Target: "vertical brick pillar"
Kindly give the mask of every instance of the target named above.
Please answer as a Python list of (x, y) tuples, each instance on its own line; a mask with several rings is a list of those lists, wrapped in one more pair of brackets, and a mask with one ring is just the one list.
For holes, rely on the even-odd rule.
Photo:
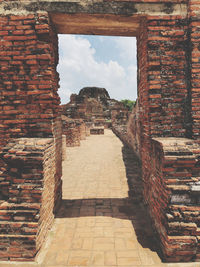
[[(187, 22), (186, 18), (174, 16), (148, 16), (146, 23), (147, 30), (146, 37), (147, 43), (146, 47), (147, 51), (146, 61), (146, 70), (147, 80), (144, 89), (145, 99), (141, 99), (139, 100), (141, 123), (142, 127), (146, 127), (145, 135), (143, 132), (145, 129), (140, 130), (142, 136), (146, 135), (146, 143), (143, 145), (143, 139), (140, 140), (141, 146), (141, 152), (143, 165), (144, 195), (146, 202), (151, 202), (150, 198), (152, 187), (156, 187), (156, 185), (151, 179), (151, 138), (154, 137), (185, 137), (186, 133), (186, 127), (185, 123), (186, 119), (186, 105), (188, 98), (186, 75), (187, 68), (185, 43), (187, 39)], [(143, 117), (148, 119), (148, 123), (145, 123)]]
[(148, 79), (149, 85), (150, 131), (151, 137), (168, 137), (172, 136), (177, 137), (185, 137), (186, 133), (187, 109), (188, 98), (187, 83), (187, 48), (186, 44), (187, 40), (187, 19), (180, 16), (168, 16), (150, 17), (149, 15), (147, 24), (148, 30), (148, 42), (147, 46), (148, 50)]
[(9, 138), (22, 137), (48, 137), (53, 135), (52, 123), (58, 110), (59, 98), (57, 94), (57, 76), (56, 72), (57, 58), (57, 54), (54, 43), (56, 38), (51, 29), (49, 19), (46, 13), (32, 14), (24, 16), (6, 16), (0, 18), (0, 30), (1, 38), (0, 42), (1, 70), (1, 111), (0, 116), (1, 141)]
[(189, 2), (188, 11), (188, 18), (189, 24), (188, 22), (189, 32), (189, 41), (190, 43), (189, 50), (191, 73), (191, 103), (192, 125), (192, 136), (196, 139), (200, 137), (200, 44), (200, 16), (199, 1), (194, 0), (190, 0)]
[(150, 141), (150, 125), (149, 120), (150, 122), (149, 95), (148, 70), (148, 56), (147, 39), (148, 41), (147, 23), (146, 19), (142, 19), (139, 34), (137, 38), (137, 47), (138, 55), (137, 53), (138, 67), (138, 99), (137, 108), (138, 114), (137, 131), (136, 138), (139, 143), (138, 148), (139, 146), (139, 152), (141, 159), (142, 163), (142, 167), (144, 187), (144, 198), (148, 203), (147, 199), (149, 178), (149, 170), (148, 166), (150, 159), (151, 144)]
[(151, 149), (151, 137), (185, 137), (187, 132), (187, 105), (189, 97), (187, 79), (187, 49), (186, 45), (187, 37), (187, 19), (180, 16), (149, 16), (142, 20), (138, 38), (138, 103), (139, 115), (137, 128), (140, 146), (140, 153), (142, 162), (144, 186), (144, 197), (147, 203), (150, 201), (149, 196), (153, 186), (157, 186), (151, 180), (151, 165), (150, 167), (152, 147)]
[[(7, 209), (6, 203), (13, 203), (8, 205), (8, 209), (17, 210), (19, 201), (22, 209), (26, 210), (26, 205), (29, 200), (27, 193), (29, 189), (34, 213), (31, 218), (24, 218), (26, 225), (26, 219), (30, 222), (37, 222), (38, 226), (35, 224), (33, 232), (28, 232), (31, 245), (33, 249), (29, 254), (26, 250), (31, 249), (26, 247), (26, 237), (21, 238), (25, 241), (21, 242), (17, 236), (18, 233), (24, 234), (24, 229), (25, 225), (22, 225), (22, 230), (16, 226), (14, 217), (11, 217), (9, 224), (13, 225), (12, 232), (16, 237), (10, 239), (4, 238), (2, 242), (5, 242), (5, 253), (0, 254), (0, 259), (17, 259), (21, 260), (32, 259), (42, 244), (47, 231), (51, 224), (54, 212), (61, 199), (62, 149), (62, 139), (61, 120), (59, 112), (59, 106), (60, 100), (57, 93), (58, 85), (58, 76), (56, 69), (58, 59), (57, 44), (58, 46), (57, 36), (53, 29), (47, 12), (37, 12), (33, 14), (0, 16), (0, 74), (1, 78), (0, 87), (1, 96), (0, 111), (0, 150), (2, 151), (10, 141), (16, 139), (20, 146), (25, 137), (27, 141), (23, 148), (19, 152), (16, 145), (16, 157), (8, 163), (3, 157), (6, 164), (0, 173), (0, 192), (3, 188), (2, 194), (4, 198), (1, 208), (2, 210)], [(30, 165), (33, 162), (30, 154), (30, 161), (28, 157), (26, 162), (26, 154), (29, 154), (29, 139), (36, 138), (41, 138), (41, 142), (49, 137), (52, 138), (51, 151), (39, 151), (41, 147), (37, 147), (38, 153), (43, 153), (38, 171), (42, 171), (42, 176), (34, 187), (34, 182), (37, 177)], [(21, 155), (27, 164), (25, 177), (23, 181), (22, 170), (15, 170), (12, 166)], [(17, 246), (21, 246), (21, 250), (16, 249), (17, 253), (15, 254), (11, 244), (16, 241)], [(30, 186), (26, 184), (26, 178), (30, 178), (34, 181)], [(18, 184), (21, 191), (19, 193), (17, 189)], [(38, 183), (42, 187), (36, 189)], [(8, 153), (13, 154), (12, 148)], [(14, 201), (16, 193), (16, 200)]]
[[(176, 212), (169, 214), (169, 210), (182, 207), (188, 211), (188, 206), (184, 197), (189, 193), (192, 183), (198, 180), (197, 162), (199, 150), (198, 146), (188, 139), (184, 139), (184, 137), (191, 137), (191, 106), (190, 77), (188, 43), (188, 22), (187, 17), (175, 16), (169, 16), (148, 16), (146, 20), (143, 20), (144, 26), (140, 30), (138, 38), (138, 64), (139, 68), (138, 79), (139, 96), (138, 103), (139, 116), (136, 137), (139, 137), (139, 146), (142, 163), (142, 170), (144, 185), (144, 198), (149, 207), (149, 211), (159, 236), (160, 242), (164, 257), (168, 261), (190, 261), (194, 259), (198, 259), (197, 242), (198, 237), (195, 231), (197, 227), (195, 223), (192, 223), (184, 216), (177, 219)], [(188, 195), (190, 200), (194, 207), (190, 207), (190, 210), (194, 211), (197, 205), (192, 196)], [(162, 146), (155, 143), (151, 138), (162, 137)], [(191, 164), (188, 158), (188, 154), (195, 155)], [(165, 166), (166, 155), (174, 155), (166, 159), (170, 160)], [(195, 102), (199, 101), (196, 94)], [(194, 94), (192, 91), (192, 101), (194, 102), (193, 98)], [(200, 73), (197, 70), (197, 64), (195, 73)], [(174, 144), (171, 138), (169, 137), (174, 137)], [(196, 37), (199, 33), (194, 33)], [(194, 147), (194, 151), (190, 148)], [(172, 205), (175, 203), (180, 205)]]
[[(61, 126), (61, 121), (59, 113), (59, 97), (57, 93), (58, 83), (58, 76), (56, 69), (58, 58), (57, 46), (58, 44), (57, 37), (52, 28), (48, 13), (40, 13), (25, 15), (9, 15), (0, 17), (0, 62), (1, 60), (0, 69), (1, 82), (0, 87), (1, 92), (0, 115), (0, 149), (7, 143), (10, 138), (29, 137), (55, 137), (55, 147), (57, 155), (56, 159), (57, 165), (55, 178), (57, 187), (56, 191), (61, 190), (61, 184), (60, 180), (61, 174), (61, 149), (62, 145)], [(61, 194), (57, 194), (55, 191), (55, 197)]]

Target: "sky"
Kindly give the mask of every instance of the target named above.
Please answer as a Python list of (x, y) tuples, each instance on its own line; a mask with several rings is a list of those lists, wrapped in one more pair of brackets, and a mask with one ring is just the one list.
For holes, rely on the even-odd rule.
[(77, 94), (82, 88), (92, 86), (105, 88), (109, 92), (110, 97), (118, 100), (127, 99), (135, 100), (137, 97), (137, 70), (136, 47), (136, 38), (132, 37), (118, 37), (96, 36), (60, 34), (59, 37), (59, 63), (57, 69), (60, 75), (60, 87), (58, 92), (60, 96), (62, 105), (69, 102), (70, 95), (73, 93)]

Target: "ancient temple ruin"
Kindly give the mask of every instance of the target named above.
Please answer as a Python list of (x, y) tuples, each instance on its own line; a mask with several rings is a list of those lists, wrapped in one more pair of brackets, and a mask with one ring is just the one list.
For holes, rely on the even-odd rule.
[(126, 124), (127, 120), (128, 120), (129, 110), (123, 103), (114, 99), (111, 99), (106, 89), (105, 88), (91, 87), (86, 87), (81, 89), (78, 95), (72, 94), (70, 98), (70, 102), (64, 105), (61, 105), (61, 114), (73, 119), (81, 119), (85, 122), (90, 123), (95, 126), (99, 126), (97, 125), (108, 127), (114, 124)]
[(0, 0), (0, 86), (1, 90), (0, 135), (1, 168), (0, 179), (1, 194), (0, 209), (1, 229), (0, 242), (3, 249), (0, 253), (0, 260), (33, 260), (39, 250), (50, 227), (61, 198), (62, 185), (61, 181), (62, 141), (61, 116), (59, 106), (60, 101), (57, 93), (59, 77), (56, 68), (58, 61), (58, 41), (57, 34), (91, 34), (133, 36), (137, 36), (138, 74), (138, 101), (129, 121), (128, 133), (124, 137), (140, 157), (142, 164), (142, 177), (144, 185), (144, 200), (148, 206), (149, 212), (158, 235), (161, 249), (166, 261), (200, 261), (200, 215), (199, 211), (200, 203), (200, 92), (200, 3), (196, 0), (169, 0), (153, 1), (145, 0), (119, 1), (56, 1), (50, 0), (4, 1)]
[(128, 108), (121, 102), (114, 99), (111, 99), (106, 89), (97, 87), (85, 87), (80, 90), (79, 94), (72, 94), (70, 97), (70, 102), (66, 104), (61, 105), (61, 114), (63, 134), (66, 135), (66, 142), (67, 146), (80, 146), (80, 140), (84, 140), (87, 135), (94, 134), (104, 134), (104, 128), (111, 128), (119, 125), (121, 127), (127, 128), (128, 117), (130, 112)]

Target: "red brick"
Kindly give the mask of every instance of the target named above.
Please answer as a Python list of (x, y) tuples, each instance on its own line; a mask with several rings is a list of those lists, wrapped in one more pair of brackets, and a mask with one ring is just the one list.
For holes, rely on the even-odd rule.
[(38, 64), (36, 60), (28, 60), (25, 62), (29, 65), (34, 65)]
[(49, 25), (47, 24), (39, 24), (35, 26), (35, 28), (36, 30), (49, 29)]
[(34, 19), (35, 17), (35, 15), (31, 14), (23, 16), (15, 15), (17, 16), (10, 16), (10, 20), (15, 20), (13, 21), (17, 20), (21, 21), (25, 20)]
[(16, 36), (12, 35), (10, 36), (5, 36), (4, 39), (7, 40), (11, 41), (15, 41), (20, 40), (18, 41), (23, 40), (27, 40), (27, 37), (25, 36)]
[(8, 31), (0, 31), (0, 36), (8, 35)]

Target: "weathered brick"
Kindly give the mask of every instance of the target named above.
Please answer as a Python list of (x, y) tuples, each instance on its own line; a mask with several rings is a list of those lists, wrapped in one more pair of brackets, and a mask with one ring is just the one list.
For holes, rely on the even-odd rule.
[[(42, 60), (50, 59), (52, 63), (55, 60), (52, 51), (53, 47), (45, 43), (38, 41), (32, 26), (36, 24), (35, 15), (25, 16), (7, 16), (0, 20), (4, 26), (0, 31), (2, 37), (0, 41), (1, 71), (6, 71), (6, 78), (2, 85), (4, 89), (2, 93), (2, 97), (6, 97), (8, 102), (2, 101), (0, 121), (4, 120), (0, 133), (1, 140), (0, 147), (6, 144), (10, 138), (20, 137), (19, 142), (26, 143), (29, 150), (30, 144), (35, 142), (34, 139), (27, 138), (27, 143), (22, 137), (52, 137), (54, 134), (57, 145), (55, 150), (52, 140), (49, 144), (43, 139), (34, 146), (32, 156), (28, 156), (30, 152), (18, 149), (10, 149), (12, 159), (10, 162), (11, 166), (9, 175), (5, 176), (4, 181), (0, 179), (1, 191), (5, 198), (9, 197), (9, 204), (0, 206), (1, 214), (1, 220), (8, 220), (9, 227), (12, 227), (11, 235), (14, 231), (17, 237), (10, 237), (8, 232), (4, 239), (10, 241), (4, 245), (8, 248), (9, 252), (0, 253), (0, 259), (21, 260), (33, 259), (39, 247), (40, 247), (53, 220), (53, 208), (60, 201), (61, 195), (61, 147), (62, 143), (61, 136), (61, 121), (55, 119), (55, 110), (54, 103), (59, 103), (58, 98), (53, 99), (48, 97), (44, 98), (44, 93), (52, 93), (52, 88), (55, 88), (57, 80), (47, 80), (45, 72), (50, 74), (55, 73), (55, 66), (48, 66), (48, 70), (42, 71), (40, 76), (37, 75), (33, 76), (32, 72), (40, 72), (37, 60), (37, 53), (32, 51), (37, 51), (36, 44), (45, 49), (45, 54), (41, 56)], [(42, 152), (44, 158), (51, 166), (55, 166), (50, 173), (46, 168), (48, 164), (42, 169), (43, 158), (37, 155), (34, 159), (34, 154), (37, 148), (39, 153), (41, 147), (46, 147), (46, 152)], [(16, 173), (20, 173), (17, 168), (12, 166), (18, 157), (24, 165), (23, 169), (27, 179), (16, 177)], [(43, 190), (43, 182), (44, 174), (47, 184), (48, 191)], [(37, 90), (39, 85), (44, 85), (51, 89), (44, 90)], [(42, 225), (34, 224), (38, 221), (39, 212), (43, 221)], [(41, 102), (37, 97), (37, 102), (31, 97), (34, 95), (41, 95)], [(30, 242), (31, 253), (27, 253), (27, 242)], [(22, 225), (24, 221), (28, 222), (25, 227), (19, 225), (19, 221)], [(22, 213), (16, 211), (20, 204)], [(44, 100), (47, 99), (49, 107), (48, 109)], [(4, 158), (5, 162), (9, 157), (7, 153)], [(32, 213), (28, 212), (31, 208), (36, 210)], [(32, 239), (28, 240), (26, 235), (31, 235)], [(21, 238), (19, 240), (16, 234), (20, 234)], [(41, 136), (41, 129), (45, 130)], [(57, 36), (52, 34), (52, 39)], [(52, 122), (56, 125), (52, 128)], [(7, 128), (11, 128), (8, 134)], [(10, 105), (10, 100), (14, 105)], [(33, 205), (38, 206), (34, 209)], [(6, 167), (9, 168), (9, 162)], [(7, 211), (13, 208), (13, 211)], [(23, 243), (26, 239), (26, 245)]]

